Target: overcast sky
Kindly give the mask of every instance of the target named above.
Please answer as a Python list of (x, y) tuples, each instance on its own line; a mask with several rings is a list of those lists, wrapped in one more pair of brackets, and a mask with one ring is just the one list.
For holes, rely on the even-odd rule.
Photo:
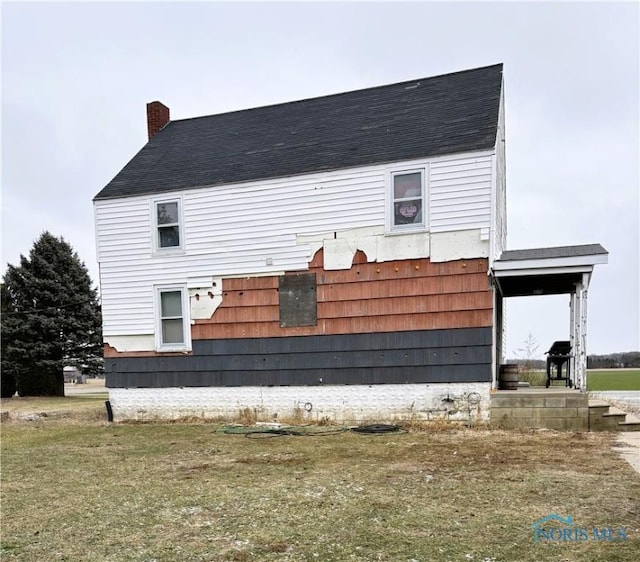
[[(504, 62), (506, 121), (508, 244), (510, 249), (600, 242), (609, 252), (609, 264), (596, 267), (589, 294), (588, 353), (640, 350), (639, 103), (639, 9), (637, 3), (345, 3), (2, 3), (2, 274), (8, 262), (16, 265), (44, 229), (69, 240), (98, 282), (92, 199), (146, 142), (145, 103), (157, 99), (169, 106), (174, 120), (360, 89)], [(539, 356), (556, 340), (569, 338), (568, 296), (508, 299), (507, 355), (514, 356), (530, 332), (539, 344)]]

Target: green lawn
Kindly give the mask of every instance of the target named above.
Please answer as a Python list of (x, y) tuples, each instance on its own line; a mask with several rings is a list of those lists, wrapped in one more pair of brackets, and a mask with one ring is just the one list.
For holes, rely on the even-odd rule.
[(640, 391), (640, 369), (611, 369), (609, 370), (588, 370), (587, 375), (587, 383), (589, 391), (612, 391), (621, 390), (619, 391), (631, 390)]
[[(603, 370), (587, 370), (587, 382), (589, 391), (605, 391), (610, 390), (615, 391), (636, 390), (640, 391), (640, 369), (607, 369)], [(541, 370), (533, 370), (535, 371), (519, 373), (519, 381), (529, 382), (533, 386), (545, 386), (546, 380), (546, 372)]]

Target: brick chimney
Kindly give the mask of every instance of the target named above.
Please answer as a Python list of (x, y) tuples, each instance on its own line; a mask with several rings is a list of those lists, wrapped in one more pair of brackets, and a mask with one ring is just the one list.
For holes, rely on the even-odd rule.
[(148, 135), (149, 140), (154, 136), (165, 126), (170, 122), (170, 109), (158, 101), (154, 101), (147, 104), (147, 113)]

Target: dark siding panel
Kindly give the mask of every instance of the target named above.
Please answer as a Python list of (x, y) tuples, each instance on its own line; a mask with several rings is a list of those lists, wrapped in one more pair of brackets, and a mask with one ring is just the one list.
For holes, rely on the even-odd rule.
[(471, 328), (428, 331), (254, 339), (204, 340), (194, 342), (193, 355), (158, 357), (118, 357), (105, 359), (108, 388), (129, 387), (266, 386), (336, 384), (381, 384), (404, 383), (467, 382), (491, 381), (491, 328)]
[(490, 366), (486, 364), (461, 366), (438, 366), (426, 368), (407, 367), (336, 369), (311, 369), (303, 371), (275, 371), (255, 372), (239, 371), (217, 372), (191, 371), (175, 372), (111, 372), (107, 374), (107, 383), (109, 388), (128, 387), (149, 387), (153, 388), (170, 387), (253, 386), (295, 386), (392, 384), (458, 382), (490, 382)]
[(165, 372), (180, 371), (185, 369), (195, 371), (258, 371), (305, 370), (312, 366), (321, 366), (326, 369), (348, 369), (360, 367), (427, 366), (448, 365), (472, 365), (478, 363), (489, 363), (491, 358), (491, 350), (489, 346), (467, 346), (461, 347), (418, 349), (379, 349), (373, 350), (281, 353), (224, 355), (220, 356), (211, 355), (159, 358), (131, 358), (127, 361), (116, 359), (123, 362), (119, 370), (125, 372), (142, 372), (146, 371)]
[(426, 349), (442, 347), (491, 346), (491, 329), (483, 328), (466, 328), (464, 329), (453, 329), (401, 332), (390, 332), (375, 334), (365, 334), (310, 336), (238, 339), (216, 340), (201, 340), (193, 341), (193, 355), (221, 355), (318, 352), (325, 351), (333, 352), (342, 351), (421, 348)]

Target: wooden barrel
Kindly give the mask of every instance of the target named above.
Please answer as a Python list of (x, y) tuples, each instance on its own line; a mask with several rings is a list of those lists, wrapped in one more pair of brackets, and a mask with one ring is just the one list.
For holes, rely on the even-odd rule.
[(518, 390), (518, 364), (504, 364), (499, 367), (498, 390)]

